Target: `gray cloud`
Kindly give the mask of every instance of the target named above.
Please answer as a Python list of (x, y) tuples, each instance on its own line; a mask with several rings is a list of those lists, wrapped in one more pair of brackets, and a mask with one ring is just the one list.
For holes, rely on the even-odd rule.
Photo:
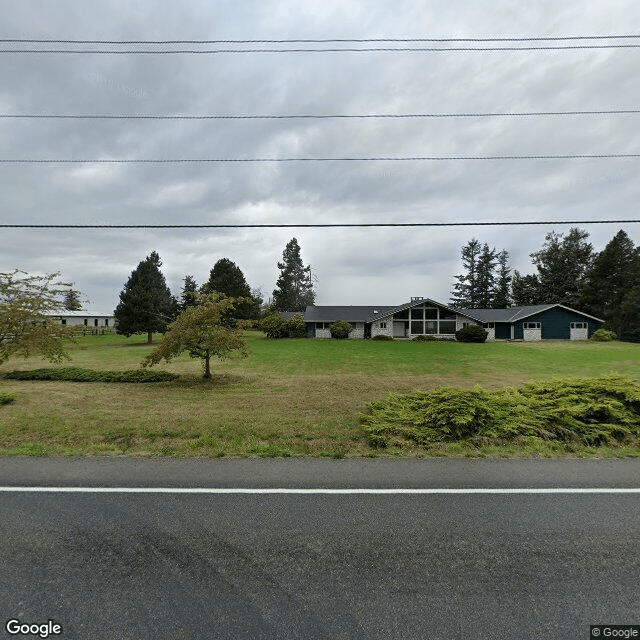
[[(315, 114), (488, 112), (633, 108), (640, 104), (636, 49), (526, 52), (231, 54), (192, 56), (0, 55), (0, 112), (56, 114)], [(1, 165), (0, 178), (4, 223), (278, 223), (601, 219), (637, 217), (637, 160), (619, 160), (139, 165)], [(101, 232), (5, 230), (2, 235), (2, 270), (63, 271), (100, 309), (111, 310), (131, 270), (152, 250), (160, 252), (169, 284), (177, 294), (186, 273), (203, 282), (215, 260), (227, 256), (241, 266), (249, 282), (270, 296), (277, 276), (276, 264), (287, 241), (295, 234), (318, 279), (318, 302), (329, 304), (396, 303), (416, 294), (446, 300), (459, 266), (459, 248), (472, 237), (510, 252), (515, 269), (531, 271), (529, 253), (539, 249), (551, 228), (468, 228), (436, 229), (307, 229)], [(514, 118), (158, 121), (136, 120), (0, 120), (0, 158), (211, 158), (616, 153), (638, 152), (637, 115)], [(5, 37), (108, 39), (204, 39), (370, 37), (492, 37), (623, 33), (640, 18), (640, 6), (627, 0), (616, 3), (547, 1), (524, 5), (501, 0), (491, 4), (434, 2), (427, 8), (413, 2), (382, 3), (232, 2), (166, 3), (140, 2), (129, 5), (108, 1), (90, 7), (67, 1), (23, 0), (2, 5)], [(589, 225), (592, 243), (600, 250), (620, 225)], [(640, 240), (637, 224), (625, 228), (637, 244)]]

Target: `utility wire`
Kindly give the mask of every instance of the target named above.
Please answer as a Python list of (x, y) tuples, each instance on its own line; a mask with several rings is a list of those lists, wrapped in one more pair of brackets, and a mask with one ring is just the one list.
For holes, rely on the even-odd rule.
[(73, 229), (177, 229), (230, 228), (331, 228), (398, 227), (454, 227), (477, 226), (509, 226), (552, 225), (623, 224), (640, 223), (640, 219), (627, 219), (625, 220), (598, 220), (542, 221), (494, 221), (484, 222), (480, 221), (462, 222), (367, 223), (334, 223), (312, 224), (173, 224), (121, 225), (110, 224), (0, 224), (0, 228)]
[(566, 116), (640, 114), (640, 109), (617, 109), (613, 110), (588, 110), (554, 111), (508, 112), (474, 112), (452, 113), (419, 113), (397, 114), (296, 114), (274, 115), (129, 115), (53, 114), (0, 114), (0, 119), (93, 119), (116, 120), (134, 119), (143, 120), (231, 120), (292, 119), (388, 119), (453, 118), (505, 117)]
[(424, 156), (402, 157), (295, 157), (273, 158), (189, 158), (167, 159), (0, 159), (0, 164), (150, 164), (193, 163), (274, 163), (297, 162), (375, 162), (420, 161), (492, 161), (515, 160), (548, 160), (571, 159), (623, 159), (640, 158), (640, 153), (630, 153), (626, 154), (575, 154), (553, 155), (518, 155), (472, 156)]
[(284, 49), (268, 48), (226, 49), (159, 49), (151, 50), (141, 49), (125, 50), (103, 49), (0, 49), (0, 54), (22, 53), (31, 54), (101, 54), (114, 55), (147, 54), (157, 55), (164, 54), (222, 54), (255, 53), (328, 53), (351, 52), (438, 52), (507, 51), (512, 52), (516, 51), (614, 49), (631, 49), (640, 48), (640, 44), (604, 44), (580, 45), (568, 45), (497, 47), (343, 47), (321, 48), (288, 48)]
[(506, 37), (473, 37), (469, 38), (453, 37), (429, 38), (339, 38), (313, 39), (230, 39), (200, 40), (98, 40), (76, 39), (36, 39), (14, 38), (0, 38), (0, 43), (40, 43), (63, 44), (259, 44), (332, 43), (354, 43), (387, 42), (401, 43), (412, 42), (517, 42), (562, 41), (606, 40), (615, 39), (635, 39), (640, 38), (640, 34), (607, 34), (602, 35), (562, 36)]

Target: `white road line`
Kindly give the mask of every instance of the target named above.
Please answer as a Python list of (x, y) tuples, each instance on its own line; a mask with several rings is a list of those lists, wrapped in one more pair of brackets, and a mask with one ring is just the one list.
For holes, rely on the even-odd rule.
[(0, 492), (9, 493), (129, 493), (141, 494), (146, 493), (171, 494), (252, 494), (256, 495), (269, 494), (316, 495), (436, 495), (457, 494), (461, 495), (480, 494), (640, 494), (640, 488), (626, 488), (604, 487), (580, 488), (563, 487), (547, 488), (382, 488), (351, 488), (339, 489), (317, 488), (243, 488), (208, 487), (85, 487), (45, 486), (0, 486)]

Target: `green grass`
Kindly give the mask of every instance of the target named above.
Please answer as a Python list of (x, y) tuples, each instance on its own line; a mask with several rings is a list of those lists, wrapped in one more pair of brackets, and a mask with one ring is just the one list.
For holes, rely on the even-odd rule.
[[(527, 441), (505, 444), (444, 442), (426, 448), (408, 440), (383, 449), (372, 447), (359, 417), (370, 403), (386, 398), (390, 393), (405, 394), (447, 386), (468, 389), (478, 384), (488, 390), (522, 385), (531, 379), (546, 379), (555, 376), (598, 376), (616, 372), (640, 382), (640, 345), (625, 343), (560, 342), (475, 344), (392, 341), (266, 340), (258, 333), (249, 333), (250, 357), (213, 364), (213, 381), (203, 382), (200, 362), (184, 355), (168, 364), (152, 369), (180, 375), (178, 380), (141, 385), (95, 382), (36, 381), (0, 380), (0, 392), (17, 395), (17, 401), (0, 407), (0, 455), (26, 455), (255, 456), (313, 456), (339, 458), (353, 456), (554, 456), (558, 455), (597, 456), (639, 455), (636, 448), (628, 444), (600, 446), (576, 445), (570, 453), (552, 441)], [(71, 352), (73, 367), (102, 371), (127, 371), (136, 368), (150, 349), (144, 336), (125, 337), (106, 335), (80, 337)], [(37, 359), (9, 361), (0, 366), (0, 373), (56, 367)]]

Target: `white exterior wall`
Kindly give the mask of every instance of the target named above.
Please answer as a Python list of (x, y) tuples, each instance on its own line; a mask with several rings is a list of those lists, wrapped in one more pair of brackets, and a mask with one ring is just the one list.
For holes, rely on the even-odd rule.
[(487, 341), (494, 341), (495, 339), (495, 327), (493, 328), (485, 328), (485, 330), (488, 334), (487, 337)]
[[(354, 327), (350, 333), (348, 339), (364, 339), (364, 322), (359, 322), (357, 323), (353, 323)], [(321, 329), (316, 328), (315, 333), (316, 338), (332, 339), (331, 333), (329, 328)]]
[(541, 341), (541, 329), (523, 329), (523, 341)]
[(588, 328), (570, 328), (570, 340), (588, 340)]
[[(393, 322), (391, 318), (381, 320), (372, 323), (371, 332), (371, 337), (378, 335), (385, 335), (393, 338)], [(387, 323), (385, 328), (380, 327), (381, 323)]]
[[(111, 316), (93, 316), (89, 315), (85, 316), (55, 316), (61, 324), (63, 319), (66, 320), (66, 326), (81, 327), (87, 327), (87, 329), (94, 328), (115, 328), (115, 318)], [(96, 319), (98, 322), (97, 327), (95, 323)], [(87, 320), (87, 324), (85, 326), (85, 319)], [(108, 325), (106, 322), (108, 319)]]

